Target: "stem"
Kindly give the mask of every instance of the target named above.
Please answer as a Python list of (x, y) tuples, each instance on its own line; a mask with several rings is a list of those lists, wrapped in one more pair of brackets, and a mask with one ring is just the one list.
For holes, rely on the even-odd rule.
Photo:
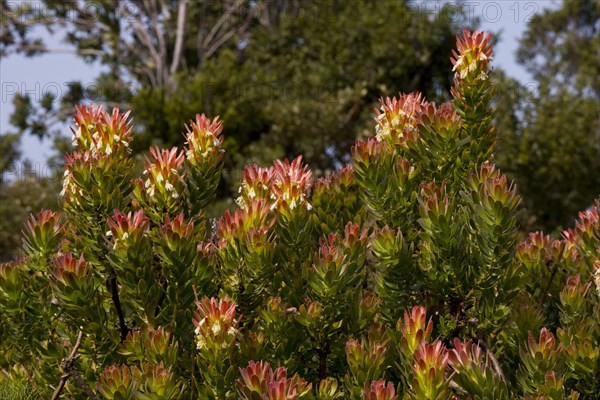
[(330, 349), (329, 342), (328, 342), (323, 350), (319, 349), (318, 348), (317, 352), (319, 359), (319, 380), (323, 380), (327, 378), (327, 371), (326, 373), (327, 365), (327, 357), (330, 352)]
[(540, 314), (542, 312), (547, 295), (549, 291), (554, 278), (558, 270), (558, 268), (551, 262), (549, 262), (547, 266), (553, 268), (552, 271), (550, 278), (546, 286), (544, 291), (543, 291), (540, 299), (539, 310)]
[(117, 313), (119, 321), (121, 343), (124, 342), (129, 332), (129, 329), (126, 324), (120, 301), (118, 292), (117, 281), (116, 276), (112, 276), (107, 283), (108, 289), (111, 293), (111, 297)]
[(490, 350), (486, 340), (482, 338), (480, 339), (479, 340), (479, 345), (486, 351), (486, 355), (491, 362), (493, 368), (497, 375), (502, 381), (506, 380), (498, 361), (497, 360), (494, 355)]
[(57, 400), (65, 386), (69, 377), (72, 376), (90, 399), (95, 400), (99, 400), (98, 398), (88, 385), (80, 376), (74, 367), (74, 363), (80, 356), (76, 354), (82, 342), (83, 334), (83, 328), (80, 327), (76, 342), (68, 358), (62, 360), (61, 367), (65, 372), (61, 377), (59, 384), (50, 400)]

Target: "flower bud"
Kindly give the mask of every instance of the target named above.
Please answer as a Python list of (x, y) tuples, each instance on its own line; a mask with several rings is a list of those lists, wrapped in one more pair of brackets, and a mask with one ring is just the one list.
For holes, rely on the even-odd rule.
[(48, 210), (43, 210), (38, 213), (37, 219), (32, 213), (25, 224), (24, 237), (23, 241), (25, 249), (28, 255), (32, 257), (38, 256), (47, 257), (56, 251), (60, 238), (59, 234), (61, 229), (60, 216), (58, 213)]
[(165, 368), (162, 360), (159, 364), (155, 365), (142, 364), (143, 371), (140, 375), (140, 390), (144, 393), (138, 398), (151, 399), (163, 399), (168, 400), (177, 398), (180, 391), (178, 383), (173, 373), (170, 369)]
[(397, 396), (393, 385), (390, 381), (386, 383), (384, 380), (377, 380), (379, 381), (374, 381), (369, 385), (365, 382), (362, 399), (365, 400), (397, 400), (399, 396)]
[(571, 325), (576, 321), (580, 320), (586, 316), (586, 309), (587, 301), (586, 297), (589, 289), (592, 285), (592, 281), (582, 284), (581, 281), (580, 275), (576, 275), (568, 277), (566, 284), (562, 291), (560, 292), (561, 312), (562, 310), (561, 317), (562, 326), (567, 326)]
[(318, 386), (316, 390), (317, 394), (316, 398), (320, 400), (329, 400), (342, 399), (345, 394), (338, 389), (339, 385), (337, 380), (333, 378), (328, 378), (320, 381)]
[(82, 254), (79, 259), (74, 258), (71, 253), (65, 253), (67, 254), (57, 256), (52, 260), (55, 266), (52, 274), (56, 281), (68, 286), (75, 284), (81, 285), (85, 282), (91, 273), (91, 269), (88, 263), (86, 263)]
[(140, 385), (141, 375), (141, 371), (136, 367), (129, 367), (125, 365), (119, 366), (115, 364), (104, 369), (96, 386), (97, 391), (103, 396), (108, 399), (115, 399), (120, 398), (125, 399), (134, 398), (138, 391)]
[(127, 336), (119, 353), (127, 358), (128, 362), (148, 362), (155, 365), (164, 362), (168, 365), (174, 365), (177, 357), (177, 343), (172, 343), (171, 338), (171, 334), (162, 327), (155, 329), (149, 327), (137, 330), (130, 331)]
[(345, 351), (350, 372), (357, 382), (368, 382), (379, 378), (383, 375), (383, 371), (385, 366), (386, 343), (376, 342), (371, 343), (364, 340), (360, 342), (354, 339), (352, 339), (346, 342)]
[(22, 283), (19, 274), (21, 266), (16, 262), (9, 263), (0, 263), (0, 291), (3, 291), (7, 296), (12, 297), (18, 297), (22, 290)]
[(527, 391), (534, 391), (537, 386), (542, 383), (543, 376), (550, 370), (557, 370), (561, 364), (561, 355), (563, 351), (563, 344), (558, 344), (553, 334), (544, 327), (539, 334), (539, 341), (535, 339), (530, 331), (526, 347), (520, 350), (520, 354), (523, 367), (521, 371), (520, 378), (521, 383)]
[(426, 318), (426, 308), (421, 306), (414, 306), (409, 314), (408, 310), (404, 314), (404, 320), (400, 319), (397, 324), (397, 330), (401, 331), (402, 335), (400, 346), (401, 351), (407, 358), (411, 358), (421, 343), (430, 341), (430, 339), (433, 328), (433, 323), (430, 319), (427, 323)]
[(413, 367), (414, 378), (413, 379), (412, 389), (417, 399), (445, 399), (448, 391), (448, 383), (445, 378), (446, 368), (448, 364), (448, 353), (441, 341), (437, 341), (432, 344), (423, 341), (418, 347), (415, 353), (415, 363)]
[(188, 265), (192, 263), (197, 253), (197, 241), (194, 230), (194, 221), (185, 222), (183, 214), (179, 214), (176, 218), (172, 219), (167, 215), (164, 224), (161, 226), (159, 235), (161, 239), (159, 254), (164, 261), (171, 265)]
[(312, 385), (297, 375), (287, 379), (287, 371), (284, 367), (280, 367), (273, 371), (268, 362), (260, 361), (258, 362), (250, 361), (248, 367), (240, 369), (241, 379), (237, 380), (238, 388), (238, 392), (242, 399), (251, 400), (257, 398), (272, 400), (278, 400), (299, 399), (311, 392)]

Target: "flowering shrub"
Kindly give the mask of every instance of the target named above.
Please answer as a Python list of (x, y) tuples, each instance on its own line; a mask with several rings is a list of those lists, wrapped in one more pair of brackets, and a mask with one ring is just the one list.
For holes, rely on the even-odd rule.
[(73, 133), (76, 150), (66, 158), (62, 214), (45, 211), (27, 221), (21, 261), (0, 266), (0, 363), (2, 380), (26, 380), (45, 398), (170, 399), (460, 399), (594, 399), (600, 391), (600, 211), (596, 206), (581, 214), (577, 227), (556, 240), (537, 232), (520, 242), (515, 224), (520, 200), (515, 187), (490, 163), (495, 137), (490, 104), (494, 91), (489, 79), (492, 54), (489, 35), (464, 31), (453, 59), (455, 74), (452, 103), (436, 106), (415, 93), (384, 100), (376, 118), (375, 136), (355, 143), (351, 165), (316, 181), (302, 159), (275, 161), (271, 167), (248, 166), (244, 172), (236, 208), (212, 224), (204, 211), (214, 198), (223, 161), (221, 121), (200, 115), (186, 127), (186, 149), (151, 149), (141, 177), (136, 178), (128, 147), (132, 139), (130, 117), (115, 110), (110, 114), (94, 106), (78, 108)]

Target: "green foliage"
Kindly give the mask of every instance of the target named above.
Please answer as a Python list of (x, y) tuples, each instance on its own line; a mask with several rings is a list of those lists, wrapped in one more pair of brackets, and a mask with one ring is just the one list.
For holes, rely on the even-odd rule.
[(311, 170), (300, 159), (275, 161), (270, 167), (248, 166), (243, 173), (236, 209), (215, 222), (207, 218), (206, 208), (215, 198), (226, 147), (221, 122), (199, 114), (185, 131), (186, 148), (152, 149), (141, 177), (136, 177), (130, 156), (131, 120), (117, 109), (110, 114), (97, 107), (78, 107), (73, 133), (77, 149), (66, 157), (62, 214), (44, 210), (26, 223), (22, 261), (0, 265), (0, 368), (7, 379), (26, 379), (48, 398), (63, 375), (67, 381), (61, 396), (78, 398), (98, 396), (109, 399), (357, 399), (380, 400), (415, 399), (594, 399), (599, 391), (600, 373), (600, 212), (597, 206), (581, 214), (575, 228), (554, 241), (540, 232), (519, 243), (517, 222), (520, 200), (513, 185), (489, 162), (495, 141), (491, 102), (494, 91), (489, 75), (492, 55), (490, 36), (465, 30), (452, 59), (455, 71), (452, 102), (437, 106), (415, 93), (384, 99), (378, 112), (374, 136), (355, 142), (351, 165), (314, 183)]

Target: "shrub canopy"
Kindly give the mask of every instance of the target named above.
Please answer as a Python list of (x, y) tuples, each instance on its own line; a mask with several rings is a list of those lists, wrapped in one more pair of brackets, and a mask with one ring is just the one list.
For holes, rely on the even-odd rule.
[(73, 136), (77, 150), (66, 157), (63, 191), (63, 213), (43, 211), (27, 220), (23, 249), (26, 255), (20, 262), (0, 266), (1, 354), (2, 379), (27, 381), (43, 395), (117, 399), (405, 399), (558, 399), (595, 398), (599, 390), (600, 225), (597, 207), (582, 213), (576, 227), (555, 241), (539, 232), (520, 242), (516, 222), (520, 199), (514, 186), (489, 162), (495, 139), (490, 103), (494, 92), (489, 77), (492, 55), (490, 37), (481, 32), (464, 32), (452, 57), (455, 72), (452, 102), (437, 106), (416, 93), (383, 99), (376, 118), (375, 135), (354, 145), (351, 164), (316, 183), (302, 159), (275, 161), (271, 167), (247, 166), (243, 175), (236, 208), (215, 222), (206, 218), (205, 208), (214, 201), (224, 158), (221, 120), (199, 115), (186, 126), (186, 148), (152, 149), (142, 175), (137, 178), (129, 152), (132, 139), (130, 114), (93, 107), (78, 107)]

